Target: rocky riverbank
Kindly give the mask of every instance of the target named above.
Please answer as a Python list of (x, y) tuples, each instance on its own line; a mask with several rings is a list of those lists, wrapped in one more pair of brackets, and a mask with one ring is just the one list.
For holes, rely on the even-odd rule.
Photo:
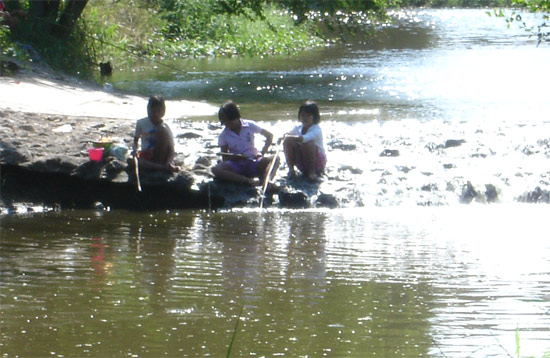
[[(62, 76), (46, 69), (36, 68), (31, 71), (27, 70), (12, 77), (0, 77), (0, 127), (1, 201), (2, 211), (7, 212), (37, 205), (68, 208), (88, 208), (96, 206), (133, 209), (201, 208), (223, 206), (223, 198), (208, 196), (205, 191), (190, 189), (194, 179), (192, 170), (185, 170), (174, 176), (142, 172), (143, 192), (137, 192), (134, 176), (128, 170), (126, 161), (123, 157), (105, 156), (101, 162), (90, 161), (87, 151), (100, 137), (112, 137), (122, 146), (130, 146), (136, 120), (145, 115), (147, 98), (133, 95), (112, 92), (110, 88), (102, 88), (97, 85)], [(205, 103), (182, 101), (168, 101), (168, 115), (189, 116), (214, 114), (217, 108)]]
[[(195, 131), (178, 128), (178, 140), (191, 140), (200, 138), (202, 144), (196, 157), (191, 159), (186, 151), (178, 151), (175, 161), (184, 169), (175, 174), (141, 171), (140, 175), (142, 191), (138, 191), (136, 177), (132, 166), (128, 166), (126, 158), (106, 154), (101, 162), (90, 161), (87, 150), (101, 137), (109, 137), (115, 139), (115, 145), (130, 147), (135, 120), (17, 112), (0, 110), (0, 119), (3, 124), (0, 128), (0, 155), (2, 186), (2, 201), (3, 211), (20, 211), (22, 206), (28, 208), (38, 205), (66, 208), (85, 208), (101, 207), (117, 209), (149, 210), (194, 208), (201, 209), (240, 206), (259, 202), (259, 188), (217, 182), (212, 180), (210, 167), (218, 159), (215, 146), (203, 143), (214, 143), (219, 128), (203, 123), (177, 122), (182, 126), (194, 126)], [(286, 207), (309, 207), (310, 203), (307, 194), (295, 192), (280, 193), (279, 202)], [(316, 200), (319, 206), (336, 206), (335, 198), (320, 196)], [(302, 182), (302, 191), (316, 187)], [(274, 190), (269, 190), (267, 204), (271, 203)], [(202, 130), (196, 130), (197, 125), (202, 126)]]
[[(145, 115), (147, 98), (133, 95), (123, 94), (48, 72), (41, 71), (37, 74), (24, 74), (13, 77), (0, 77), (0, 139), (1, 212), (19, 211), (38, 206), (69, 208), (90, 208), (97, 207), (148, 210), (194, 208), (216, 208), (243, 205), (250, 200), (258, 201), (259, 189), (213, 182), (209, 167), (217, 160), (215, 139), (220, 128), (201, 121), (199, 130), (195, 124), (189, 122), (192, 117), (214, 115), (218, 108), (207, 103), (184, 101), (167, 101), (167, 122), (178, 127), (178, 141), (200, 139), (201, 145), (192, 159), (185, 147), (177, 151), (176, 162), (184, 169), (175, 175), (142, 171), (140, 175), (142, 191), (137, 190), (135, 173), (124, 157), (106, 154), (101, 162), (90, 161), (88, 151), (100, 137), (111, 137), (119, 147), (130, 147), (136, 120)], [(286, 197), (287, 206), (308, 206), (307, 198), (302, 195)]]
[[(130, 146), (136, 120), (144, 116), (147, 101), (145, 97), (110, 92), (95, 85), (62, 78), (29, 74), (15, 77), (0, 77), (0, 143), (1, 209), (2, 213), (32, 209), (36, 206), (70, 208), (101, 208), (143, 210), (229, 208), (240, 206), (257, 207), (261, 197), (259, 188), (215, 182), (209, 168), (219, 159), (216, 137), (222, 129), (216, 118), (217, 107), (206, 103), (182, 101), (167, 101), (166, 121), (176, 136), (176, 162), (184, 169), (176, 175), (140, 172), (142, 191), (138, 191), (134, 173), (123, 157), (105, 156), (102, 162), (89, 161), (87, 150), (101, 137), (110, 137), (120, 146)], [(363, 121), (353, 122), (331, 121), (329, 113), (324, 115), (323, 125), (329, 161), (323, 183), (312, 184), (301, 179), (286, 181), (284, 163), (276, 180), (277, 189), (268, 190), (265, 205), (284, 208), (393, 206), (398, 205), (441, 205), (510, 202), (550, 203), (550, 195), (547, 165), (550, 143), (545, 130), (550, 123), (532, 123), (527, 120), (510, 122), (480, 122)], [(292, 122), (264, 122), (265, 126), (278, 137)]]

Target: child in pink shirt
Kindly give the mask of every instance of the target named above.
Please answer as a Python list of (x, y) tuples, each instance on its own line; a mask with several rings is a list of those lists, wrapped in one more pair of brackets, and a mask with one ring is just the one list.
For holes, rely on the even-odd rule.
[[(247, 183), (252, 185), (259, 184), (253, 179), (257, 177), (263, 180), (266, 171), (273, 157), (263, 157), (272, 143), (273, 136), (272, 133), (262, 128), (252, 121), (242, 119), (240, 112), (236, 104), (231, 101), (227, 101), (221, 107), (218, 114), (219, 120), (226, 127), (219, 136), (218, 141), (222, 154), (222, 161), (211, 169), (216, 178), (224, 180), (243, 183)], [(265, 143), (260, 155), (254, 144), (254, 134), (260, 134), (265, 137)]]

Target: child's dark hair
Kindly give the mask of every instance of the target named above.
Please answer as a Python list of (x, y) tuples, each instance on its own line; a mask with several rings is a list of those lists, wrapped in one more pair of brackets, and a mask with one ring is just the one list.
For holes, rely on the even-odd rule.
[(218, 117), (221, 121), (222, 117), (222, 113), (226, 120), (231, 121), (242, 118), (238, 107), (233, 101), (225, 101), (220, 108), (218, 113)]
[(320, 121), (320, 114), (318, 106), (316, 102), (308, 100), (301, 105), (298, 112), (298, 117), (300, 117), (301, 112), (304, 111), (309, 114), (313, 115), (313, 123), (318, 124)]
[(154, 95), (149, 98), (148, 107), (150, 108), (154, 108), (165, 107), (165, 102), (164, 98), (160, 95)]

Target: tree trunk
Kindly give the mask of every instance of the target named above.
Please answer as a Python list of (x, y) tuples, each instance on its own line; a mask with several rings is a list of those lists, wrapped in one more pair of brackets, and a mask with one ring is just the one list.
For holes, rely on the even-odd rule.
[(55, 27), (60, 4), (60, 0), (43, 0), (41, 1), (29, 1), (29, 10), (30, 20), (33, 26), (36, 31), (43, 31), (50, 32)]
[(8, 10), (19, 9), (21, 8), (21, 5), (19, 0), (5, 0), (4, 2)]
[(59, 19), (58, 24), (57, 32), (61, 35), (65, 35), (71, 32), (77, 20), (82, 13), (84, 9), (88, 2), (88, 0), (69, 0), (66, 5)]
[(29, 1), (29, 13), (34, 20), (32, 20), (41, 22), (40, 27), (49, 33), (59, 36), (63, 36), (69, 34), (72, 30), (76, 21), (83, 11), (89, 0), (67, 0), (65, 6), (61, 10), (61, 0), (35, 0), (33, 1)]

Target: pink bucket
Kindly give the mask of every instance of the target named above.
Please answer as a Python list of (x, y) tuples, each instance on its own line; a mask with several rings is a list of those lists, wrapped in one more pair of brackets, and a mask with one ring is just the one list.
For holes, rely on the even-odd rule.
[(92, 161), (96, 161), (98, 162), (102, 160), (103, 153), (104, 149), (103, 147), (94, 148), (96, 147), (92, 148), (89, 148), (88, 151), (89, 159)]

